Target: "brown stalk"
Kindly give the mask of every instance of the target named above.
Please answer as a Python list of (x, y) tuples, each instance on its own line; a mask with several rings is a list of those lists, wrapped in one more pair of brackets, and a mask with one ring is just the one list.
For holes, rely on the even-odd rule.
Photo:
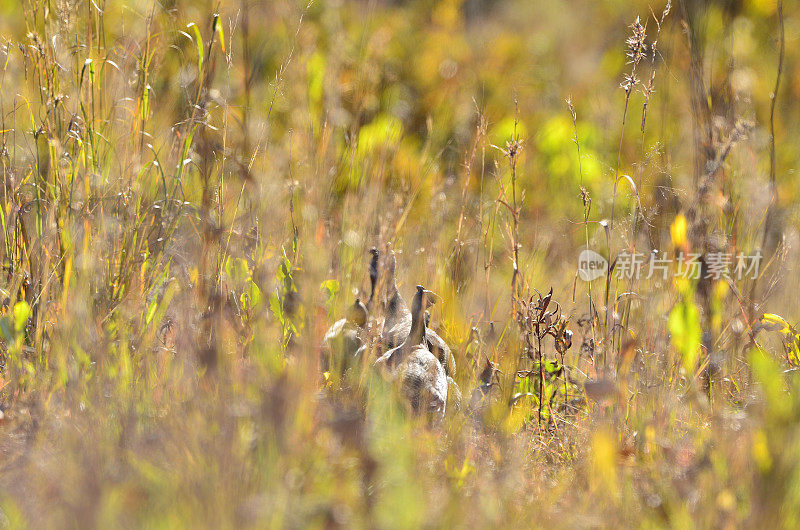
[[(777, 71), (774, 87), (770, 99), (770, 115), (769, 119), (770, 139), (770, 200), (766, 211), (764, 227), (762, 234), (761, 248), (765, 249), (770, 228), (774, 215), (774, 210), (777, 199), (776, 171), (775, 136), (775, 113), (776, 103), (780, 87), (783, 69), (785, 52), (785, 41), (783, 7), (783, 1), (779, 0), (777, 7), (779, 26), (779, 51)], [(749, 295), (750, 301), (748, 305), (748, 327), (753, 326), (757, 305), (756, 301), (758, 282), (758, 276), (752, 282)]]

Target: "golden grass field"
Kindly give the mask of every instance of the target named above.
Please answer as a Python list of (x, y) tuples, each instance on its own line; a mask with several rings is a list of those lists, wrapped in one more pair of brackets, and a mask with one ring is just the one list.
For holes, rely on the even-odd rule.
[[(756, 527), (800, 526), (800, 312), (798, 305), (800, 242), (800, 9), (795, 1), (767, 0), (632, 0), (0, 0), (0, 165), (2, 173), (0, 308), (0, 528), (83, 528)], [(460, 407), (451, 384), (445, 418), (439, 424), (411, 411), (402, 395), (371, 366), (384, 348), (378, 339), (386, 307), (386, 258), (395, 251), (397, 287), (409, 306), (418, 283), (435, 293), (429, 324), (452, 348)], [(368, 263), (372, 246), (383, 255), (377, 299), (361, 337), (366, 350), (356, 358), (322, 348), (326, 330), (369, 294)], [(610, 264), (591, 282), (579, 277), (579, 254), (589, 248)], [(742, 259), (758, 254), (758, 270), (739, 270)]]

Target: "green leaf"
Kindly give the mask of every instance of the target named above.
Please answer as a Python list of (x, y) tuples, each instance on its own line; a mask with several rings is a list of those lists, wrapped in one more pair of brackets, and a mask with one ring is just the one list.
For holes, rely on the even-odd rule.
[(780, 367), (767, 353), (762, 350), (756, 349), (751, 353), (750, 360), (755, 379), (759, 382), (763, 392), (770, 417), (777, 420), (784, 420), (790, 417), (792, 410), (792, 401), (786, 387), (786, 383)]
[(230, 279), (232, 281), (238, 284), (244, 282), (250, 278), (251, 274), (250, 268), (248, 263), (245, 259), (228, 257), (225, 263), (225, 272)]
[(214, 20), (214, 28), (218, 35), (220, 43), (221, 48), (223, 53), (227, 53), (226, 50), (225, 37), (224, 32), (222, 26), (219, 22), (219, 15), (215, 13)]
[(358, 152), (363, 155), (372, 154), (382, 148), (388, 148), (396, 146), (403, 134), (403, 126), (401, 121), (393, 115), (385, 114), (380, 114), (371, 122), (363, 126), (359, 132), (358, 139)]
[(15, 330), (18, 332), (22, 331), (25, 327), (31, 315), (31, 309), (29, 305), (26, 301), (21, 301), (16, 303), (13, 309), (14, 323)]
[(523, 394), (528, 393), (535, 393), (536, 391), (535, 385), (531, 377), (523, 377), (518, 380), (516, 388), (517, 393)]
[(147, 324), (150, 324), (152, 321), (156, 311), (158, 303), (158, 298), (154, 296), (151, 301), (147, 311), (145, 320)]
[(148, 309), (148, 313), (146, 319), (147, 324), (155, 323), (156, 324), (160, 324), (164, 317), (171, 301), (177, 292), (179, 287), (177, 281), (171, 280), (167, 285), (163, 293), (160, 297), (154, 297), (153, 303), (151, 305)]
[(279, 269), (276, 275), (278, 281), (283, 287), (284, 293), (292, 292), (296, 292), (297, 290), (294, 283), (292, 275), (293, 274), (292, 265), (288, 258), (284, 257), (279, 266)]
[(187, 29), (192, 28), (194, 35), (194, 40), (197, 48), (198, 56), (198, 76), (202, 76), (203, 71), (204, 55), (204, 48), (202, 36), (198, 27), (195, 23), (190, 23), (187, 25)]
[(249, 281), (246, 289), (240, 296), (240, 301), (244, 310), (251, 310), (259, 305), (262, 300), (262, 294), (260, 288), (253, 281)]
[(291, 263), (288, 259), (284, 257), (280, 264), (278, 274), (278, 279), (281, 281), (288, 279), (291, 279), (292, 273), (292, 268)]
[(681, 356), (683, 365), (688, 375), (694, 373), (700, 351), (702, 332), (699, 312), (691, 295), (682, 297), (682, 299), (671, 311), (668, 318), (668, 329), (671, 336), (671, 343)]
[(560, 367), (557, 361), (553, 360), (547, 360), (549, 361), (545, 361), (544, 366), (546, 372), (552, 374), (560, 371)]
[(148, 83), (143, 90), (142, 98), (141, 117), (145, 119), (149, 117), (150, 105), (150, 99), (151, 87)]
[(249, 284), (249, 291), (248, 293), (250, 301), (251, 307), (256, 307), (261, 304), (263, 297), (262, 292), (258, 285), (254, 282), (252, 280)]
[(285, 325), (285, 319), (283, 314), (281, 302), (277, 294), (273, 294), (270, 299), (270, 308), (272, 312), (275, 317), (281, 324), (281, 325)]
[(333, 279), (325, 281), (321, 283), (320, 288), (321, 290), (326, 291), (327, 295), (326, 305), (330, 305), (340, 289), (340, 285), (338, 281)]

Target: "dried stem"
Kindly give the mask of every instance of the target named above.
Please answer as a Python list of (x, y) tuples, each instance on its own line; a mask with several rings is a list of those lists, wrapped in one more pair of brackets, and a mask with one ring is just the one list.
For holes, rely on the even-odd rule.
[[(779, 0), (777, 8), (779, 27), (779, 53), (775, 84), (770, 99), (770, 115), (769, 119), (770, 135), (770, 201), (767, 208), (761, 242), (761, 248), (765, 249), (768, 235), (770, 231), (770, 225), (773, 219), (775, 205), (777, 198), (776, 173), (775, 134), (774, 124), (776, 103), (781, 83), (785, 52), (785, 39), (783, 9), (783, 1)], [(756, 301), (758, 281), (757, 277), (752, 281), (749, 298), (751, 302), (748, 306), (748, 326), (753, 324), (757, 305)]]

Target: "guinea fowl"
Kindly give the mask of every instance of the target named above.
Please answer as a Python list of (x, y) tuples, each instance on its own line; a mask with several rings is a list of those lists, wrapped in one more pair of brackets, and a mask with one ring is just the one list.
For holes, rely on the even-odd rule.
[(499, 370), (497, 364), (493, 363), (490, 359), (486, 358), (486, 364), (479, 376), (479, 384), (473, 391), (470, 398), (469, 409), (470, 413), (478, 413), (499, 398)]
[(413, 412), (428, 414), (437, 424), (444, 416), (447, 402), (448, 388), (448, 378), (441, 363), (428, 348), (425, 341), (425, 328), (424, 313), (428, 291), (419, 284), (412, 302), (411, 316), (412, 320), (410, 332), (402, 343), (388, 351), (375, 361), (375, 365), (390, 381), (398, 383), (404, 396), (409, 401)]
[(377, 277), (377, 267), (379, 256), (377, 249), (373, 247), (370, 251), (372, 256), (369, 266), (369, 274), (371, 287), (370, 298), (365, 306), (358, 297), (352, 306), (348, 309), (346, 317), (337, 321), (330, 327), (323, 340), (323, 350), (322, 367), (325, 372), (330, 371), (332, 362), (338, 359), (341, 363), (341, 376), (351, 367), (351, 362), (360, 356), (365, 349), (365, 328), (374, 302)]
[[(410, 334), (412, 327), (412, 316), (397, 288), (395, 275), (396, 261), (394, 252), (390, 251), (388, 258), (388, 272), (386, 298), (387, 299), (386, 312), (381, 339), (383, 347), (388, 350), (394, 348), (403, 342)], [(430, 315), (427, 311), (424, 340), (428, 348), (443, 366), (447, 375), (451, 377), (455, 374), (456, 368), (454, 356), (446, 342), (434, 331), (426, 326), (430, 319)], [(431, 304), (425, 303), (425, 310)]]
[(339, 320), (330, 327), (323, 339), (323, 345), (322, 368), (324, 372), (331, 372), (334, 363), (340, 363), (340, 375), (344, 375), (351, 366), (352, 361), (360, 354), (364, 346), (363, 334), (368, 315), (366, 307), (358, 297), (348, 309), (346, 317)]

